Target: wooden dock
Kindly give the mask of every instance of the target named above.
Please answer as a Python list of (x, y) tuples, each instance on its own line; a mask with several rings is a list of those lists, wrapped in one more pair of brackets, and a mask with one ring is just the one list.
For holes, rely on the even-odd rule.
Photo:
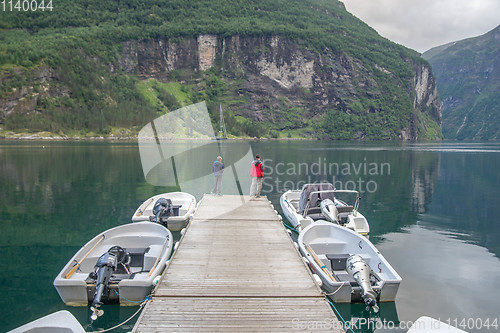
[(344, 332), (340, 324), (299, 255), (278, 216), (266, 198), (251, 199), (247, 196), (219, 196), (204, 195), (179, 246), (153, 294), (153, 300), (146, 305), (132, 332), (142, 333), (149, 332), (276, 332), (313, 331)]

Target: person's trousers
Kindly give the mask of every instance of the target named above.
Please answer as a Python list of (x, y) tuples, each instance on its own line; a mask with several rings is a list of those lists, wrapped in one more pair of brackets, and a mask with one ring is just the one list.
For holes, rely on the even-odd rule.
[(222, 175), (214, 175), (215, 181), (214, 188), (213, 186), (212, 193), (215, 194), (223, 194), (221, 193), (222, 189)]
[(262, 189), (263, 177), (252, 177), (252, 181), (250, 189), (250, 196), (260, 196), (261, 191)]

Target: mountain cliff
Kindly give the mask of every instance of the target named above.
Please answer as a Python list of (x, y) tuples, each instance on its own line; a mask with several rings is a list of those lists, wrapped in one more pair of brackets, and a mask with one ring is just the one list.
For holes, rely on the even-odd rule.
[(443, 133), (445, 137), (450, 139), (487, 140), (496, 140), (500, 139), (500, 72), (500, 25), (491, 31), (481, 36), (447, 44), (432, 49), (424, 53), (423, 57), (430, 62), (437, 80), (439, 92), (443, 102)]
[(229, 133), (236, 136), (308, 137), (339, 139), (394, 139), (411, 140), (440, 138), (441, 107), (435, 81), (429, 65), (415, 52), (382, 38), (371, 28), (347, 12), (341, 2), (320, 0), (199, 1), (191, 3), (169, 0), (126, 0), (114, 1), (61, 0), (52, 12), (20, 13), (0, 17), (2, 32), (0, 48), (0, 120), (5, 128), (12, 130), (48, 131), (63, 134), (132, 135), (144, 124), (164, 113), (184, 105), (206, 100), (214, 122), (218, 121), (217, 108), (222, 103)]

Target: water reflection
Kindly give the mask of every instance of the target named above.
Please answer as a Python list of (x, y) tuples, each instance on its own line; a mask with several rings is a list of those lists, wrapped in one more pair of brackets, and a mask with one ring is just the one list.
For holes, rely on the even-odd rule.
[[(306, 142), (251, 142), (252, 152), (261, 154), (268, 168), (265, 193), (279, 211), (279, 196), (287, 189), (307, 181), (337, 181), (338, 186), (364, 185), (360, 210), (367, 218), (372, 230), (371, 239), (403, 278), (396, 303), (383, 308), (379, 316), (402, 320), (413, 320), (424, 314), (452, 318), (478, 316), (482, 318), (495, 315), (500, 304), (494, 297), (485, 297), (496, 290), (493, 281), (499, 281), (500, 233), (500, 190), (500, 145), (495, 143), (479, 144), (419, 144), (415, 145)], [(5, 331), (40, 316), (65, 308), (52, 285), (53, 278), (70, 257), (86, 242), (101, 231), (129, 221), (133, 212), (142, 201), (154, 194), (176, 190), (176, 187), (156, 187), (145, 183), (137, 145), (124, 143), (23, 143), (1, 142), (0, 150), (0, 274), (3, 296), (0, 300), (0, 327)], [(110, 327), (131, 315), (136, 308), (123, 308), (111, 306), (101, 327)], [(359, 305), (340, 305), (339, 309), (348, 319), (368, 316)], [(219, 148), (226, 162), (241, 155), (231, 142), (223, 142)], [(84, 324), (88, 319), (87, 308), (68, 308)], [(308, 167), (288, 173), (287, 163), (305, 163)], [(370, 164), (391, 166), (383, 172), (370, 172)], [(338, 165), (336, 169), (311, 168), (323, 163)], [(210, 157), (206, 165), (192, 165), (205, 171), (216, 156)], [(198, 186), (201, 193), (210, 191), (211, 184)], [(349, 172), (342, 172), (344, 163), (351, 165)], [(376, 183), (376, 189), (365, 187), (370, 182)], [(37, 283), (27, 283), (35, 276)], [(249, 190), (242, 187), (243, 194)]]
[[(398, 271), (403, 279), (397, 298), (398, 313), (400, 321), (415, 321), (419, 316), (426, 315), (436, 318), (441, 318), (442, 321), (467, 318), (496, 318), (500, 304), (500, 299), (492, 296), (491, 292), (497, 289), (497, 285), (500, 280), (500, 261), (483, 247), (463, 242), (452, 234), (427, 229), (419, 225), (415, 225), (405, 229), (406, 233), (393, 233), (385, 235), (385, 241), (379, 244), (378, 248)], [(479, 329), (467, 329), (467, 331), (482, 331)]]

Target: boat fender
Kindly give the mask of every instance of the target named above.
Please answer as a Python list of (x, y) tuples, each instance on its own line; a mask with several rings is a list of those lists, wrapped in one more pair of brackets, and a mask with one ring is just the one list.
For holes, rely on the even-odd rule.
[(181, 236), (184, 235), (185, 231), (186, 233), (186, 228), (183, 228), (180, 232)]
[(308, 266), (310, 265), (310, 263), (308, 259), (304, 257), (301, 257), (304, 263)]
[(286, 230), (289, 235), (291, 236), (292, 234), (291, 230), (288, 229)]
[(176, 242), (174, 245), (174, 249), (172, 250), (176, 251), (179, 245), (179, 242)]
[(295, 248), (298, 250), (299, 248), (298, 244), (296, 243), (298, 242), (295, 242), (293, 243)]
[(283, 220), (282, 216), (278, 214), (278, 218), (280, 222), (281, 221)]
[(274, 210), (275, 214), (278, 215), (278, 214), (277, 210)]
[(321, 278), (316, 274), (312, 274), (315, 282), (319, 287), (322, 287), (323, 284)]
[(159, 284), (161, 277), (160, 275), (159, 275), (155, 277), (153, 281), (153, 286), (157, 286)]
[[(270, 204), (271, 208), (274, 209), (274, 206), (272, 204)], [(271, 202), (270, 202), (271, 203)]]

